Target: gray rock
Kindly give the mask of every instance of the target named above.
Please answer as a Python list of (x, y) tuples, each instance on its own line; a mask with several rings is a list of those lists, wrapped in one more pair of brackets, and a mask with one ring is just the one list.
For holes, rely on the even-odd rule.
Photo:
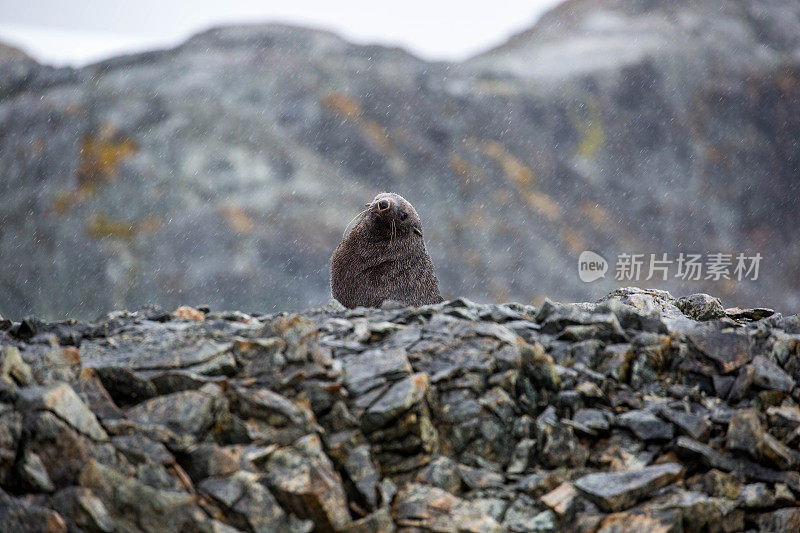
[(338, 530), (351, 522), (346, 498), (339, 475), (335, 471), (330, 460), (323, 452), (319, 437), (312, 434), (297, 441), (293, 448), (285, 448), (275, 451), (268, 460), (266, 471), (266, 482), (283, 506), (302, 518), (311, 519), (322, 530)]
[(398, 492), (392, 504), (392, 515), (397, 525), (402, 528), (420, 528), (424, 530), (441, 531), (466, 531), (487, 533), (504, 531), (501, 527), (493, 518), (482, 513), (467, 502), (441, 489), (410, 483)]
[(210, 477), (201, 482), (198, 486), (199, 490), (208, 495), (221, 504), (228, 513), (226, 521), (234, 527), (255, 532), (287, 532), (291, 530), (286, 515), (270, 492), (258, 480), (258, 474), (240, 471), (228, 477)]
[(628, 429), (634, 433), (638, 438), (645, 440), (667, 440), (672, 438), (674, 434), (674, 427), (669, 423), (659, 418), (649, 411), (645, 410), (633, 410), (617, 416), (616, 421), (617, 425)]
[(155, 398), (142, 403), (128, 410), (127, 417), (139, 423), (162, 425), (180, 434), (186, 434), (194, 436), (200, 436), (210, 429), (223, 412), (227, 410), (227, 402), (219, 388), (215, 385), (208, 385), (197, 391), (185, 391)]
[(600, 409), (587, 408), (576, 411), (572, 419), (577, 423), (589, 429), (600, 432), (605, 432), (610, 428), (610, 424), (615, 420), (613, 413)]
[(778, 390), (789, 394), (793, 389), (795, 385), (794, 379), (774, 362), (760, 355), (753, 358), (751, 365), (754, 370), (753, 383), (761, 388), (771, 390)]
[(52, 501), (53, 508), (80, 528), (87, 531), (104, 532), (111, 532), (115, 530), (115, 522), (105, 507), (102, 501), (95, 496), (90, 490), (80, 487), (67, 487), (54, 495)]
[(574, 486), (589, 499), (606, 511), (619, 511), (627, 508), (654, 491), (675, 481), (683, 472), (682, 466), (676, 463), (668, 463), (659, 465), (649, 466), (637, 471), (614, 473), (599, 473), (589, 474), (578, 479), (574, 482)]
[(36, 386), (26, 387), (20, 390), (17, 403), (20, 410), (29, 412), (40, 410), (46, 410), (50, 411), (66, 422), (72, 427), (83, 434), (95, 440), (102, 441), (108, 440), (108, 436), (99, 423), (96, 417), (81, 400), (68, 384), (62, 383), (42, 387)]
[(719, 299), (706, 294), (698, 293), (677, 300), (677, 305), (680, 310), (689, 317), (695, 320), (702, 321), (718, 319), (726, 316), (726, 312)]

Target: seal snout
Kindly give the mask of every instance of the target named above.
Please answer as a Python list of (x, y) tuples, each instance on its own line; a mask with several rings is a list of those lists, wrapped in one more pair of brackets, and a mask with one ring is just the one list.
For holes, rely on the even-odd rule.
[(378, 211), (381, 212), (388, 210), (391, 206), (391, 201), (387, 199), (381, 199), (378, 203), (377, 208), (378, 206)]

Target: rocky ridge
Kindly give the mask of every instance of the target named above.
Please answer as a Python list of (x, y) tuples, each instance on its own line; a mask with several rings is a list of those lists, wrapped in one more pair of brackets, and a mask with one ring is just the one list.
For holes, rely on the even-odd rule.
[(677, 299), (662, 291), (629, 288), (615, 291), (596, 303), (478, 305), (462, 298), (416, 309), (385, 302), (382, 308), (345, 310), (333, 305), (299, 314), (255, 315), (183, 307), (170, 314), (156, 308), (114, 313), (92, 323), (0, 320), (0, 531), (339, 531), (343, 532), (446, 531), (789, 531), (800, 526), (800, 387), (800, 315), (783, 316), (766, 309), (724, 309), (719, 300), (703, 294)]

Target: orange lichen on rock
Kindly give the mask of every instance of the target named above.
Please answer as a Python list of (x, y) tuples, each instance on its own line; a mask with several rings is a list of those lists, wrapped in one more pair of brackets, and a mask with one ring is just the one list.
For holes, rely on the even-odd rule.
[(205, 314), (201, 311), (190, 306), (180, 306), (174, 313), (174, 317), (188, 320), (201, 321), (205, 321)]

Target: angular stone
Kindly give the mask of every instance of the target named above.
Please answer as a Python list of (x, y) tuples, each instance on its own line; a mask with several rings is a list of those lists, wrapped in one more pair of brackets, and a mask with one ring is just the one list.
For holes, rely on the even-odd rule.
[(502, 487), (504, 483), (504, 479), (501, 474), (480, 468), (474, 468), (463, 465), (458, 465), (458, 471), (465, 485), (470, 489), (474, 490), (485, 489), (491, 487)]
[(516, 445), (509, 461), (506, 471), (509, 474), (520, 474), (526, 471), (533, 458), (533, 454), (535, 450), (536, 442), (534, 439), (526, 438), (522, 438)]
[(735, 413), (730, 422), (726, 436), (727, 447), (732, 450), (739, 450), (748, 452), (754, 459), (770, 461), (779, 468), (784, 469), (791, 468), (800, 462), (797, 452), (789, 448), (764, 430), (757, 412), (753, 410), (742, 410)]
[(757, 520), (758, 528), (761, 533), (780, 533), (800, 530), (800, 507), (792, 507), (777, 510), (760, 515)]
[(645, 440), (668, 440), (672, 438), (674, 434), (674, 427), (669, 423), (659, 418), (649, 411), (645, 410), (632, 410), (617, 416), (616, 425), (626, 428), (633, 432), (638, 438)]
[(441, 456), (437, 456), (417, 474), (416, 481), (422, 484), (428, 485), (439, 488), (453, 494), (459, 494), (462, 486), (462, 479), (458, 468), (458, 464), (449, 457)]
[(540, 501), (546, 505), (561, 517), (566, 517), (570, 516), (574, 513), (579, 502), (579, 493), (570, 482), (564, 482), (555, 489), (540, 498)]
[(677, 510), (664, 510), (656, 511), (648, 509), (629, 511), (612, 514), (605, 518), (595, 533), (683, 533), (681, 512)]
[(13, 346), (2, 346), (0, 349), (0, 380), (3, 380), (10, 384), (20, 386), (25, 386), (32, 382), (32, 374), (30, 366), (23, 361), (19, 349)]
[(601, 473), (589, 474), (580, 478), (574, 482), (574, 486), (589, 499), (603, 509), (611, 512), (625, 509), (633, 505), (637, 501), (656, 490), (673, 482), (683, 473), (683, 467), (676, 463), (666, 463), (646, 467), (637, 471), (614, 473)]
[(292, 448), (282, 448), (276, 451), (270, 456), (265, 469), (266, 474), (265, 478), (272, 492), (276, 496), (283, 506), (301, 518), (311, 519), (320, 531), (336, 531), (351, 522), (346, 498), (341, 479), (323, 450), (319, 437), (315, 435), (309, 435), (298, 440)]
[(687, 336), (692, 343), (702, 354), (716, 362), (723, 373), (730, 373), (751, 361), (753, 357), (751, 342), (747, 336), (739, 333), (713, 331), (703, 331), (691, 332)]
[(536, 342), (531, 345), (523, 344), (520, 347), (520, 351), (524, 372), (528, 375), (535, 386), (544, 388), (550, 390), (557, 391), (561, 389), (561, 381), (559, 377), (552, 357), (547, 354), (541, 344)]
[(704, 442), (708, 440), (712, 426), (707, 416), (690, 413), (681, 410), (673, 409), (663, 409), (658, 413), (663, 417), (670, 421), (682, 431), (696, 440)]
[(398, 492), (392, 504), (392, 515), (397, 525), (401, 528), (417, 528), (430, 531), (453, 531), (475, 533), (498, 533), (504, 530), (493, 518), (482, 513), (465, 501), (441, 489), (413, 483), (409, 483)]
[(148, 462), (165, 465), (173, 464), (176, 460), (163, 443), (139, 434), (132, 435), (124, 435), (112, 437), (112, 443), (114, 447), (122, 453), (134, 464)]
[(115, 528), (126, 530), (140, 529), (145, 530), (166, 530), (177, 531), (196, 528), (208, 519), (194, 504), (194, 497), (189, 493), (157, 489), (142, 483), (135, 479), (91, 459), (81, 472), (79, 480), (80, 486), (90, 489), (101, 502), (115, 521)]
[(181, 462), (188, 475), (194, 480), (200, 480), (209, 477), (220, 477), (232, 474), (241, 468), (242, 452), (241, 448), (237, 447), (222, 447), (211, 444), (201, 444), (189, 452), (187, 459)]
[(613, 413), (600, 409), (587, 408), (576, 411), (573, 416), (573, 420), (580, 425), (592, 430), (599, 432), (604, 432), (609, 430), (610, 426), (615, 420)]
[(259, 418), (274, 426), (284, 426), (293, 424), (301, 428), (311, 428), (314, 420), (313, 412), (304, 407), (296, 404), (287, 398), (268, 389), (256, 388), (241, 388), (235, 388), (236, 396), (236, 408), (241, 416)]
[(667, 489), (665, 494), (647, 502), (643, 507), (656, 512), (674, 510), (680, 511), (684, 528), (689, 531), (707, 531), (724, 532), (741, 531), (744, 527), (744, 513), (736, 507), (736, 503), (723, 498), (711, 497), (704, 493), (675, 488)]
[(558, 421), (554, 406), (549, 406), (536, 420), (535, 430), (538, 450), (537, 458), (542, 465), (547, 468), (554, 468), (565, 465), (582, 466), (588, 457), (588, 450), (575, 436), (572, 428)]
[(197, 391), (184, 391), (150, 399), (128, 410), (127, 414), (130, 419), (139, 423), (161, 425), (180, 434), (186, 434), (196, 436), (202, 436), (209, 430), (218, 419), (222, 413), (227, 411), (227, 401), (222, 394), (221, 390), (215, 385), (209, 384)]
[(140, 376), (127, 367), (121, 366), (99, 366), (94, 369), (106, 390), (116, 403), (121, 406), (133, 405), (156, 396), (157, 390), (151, 381)]
[(775, 503), (775, 496), (773, 492), (769, 490), (765, 483), (752, 483), (754, 484), (743, 485), (738, 492), (737, 498), (742, 505), (747, 508), (766, 508), (773, 507)]
[(52, 505), (59, 513), (73, 522), (83, 530), (90, 531), (111, 532), (115, 531), (115, 522), (100, 499), (95, 496), (92, 491), (82, 487), (67, 487), (54, 495), (52, 499)]
[(787, 393), (791, 392), (795, 385), (794, 379), (774, 362), (760, 355), (752, 359), (751, 365), (755, 370), (753, 381), (754, 384), (764, 389), (777, 390)]
[(630, 366), (634, 353), (631, 345), (627, 343), (621, 344), (612, 344), (605, 346), (600, 355), (599, 360), (592, 361), (592, 368), (603, 374), (620, 382), (628, 382), (630, 374)]
[(14, 473), (17, 458), (19, 442), (22, 435), (22, 414), (15, 410), (10, 406), (4, 404), (0, 404), (0, 486), (7, 486), (11, 484)]
[(678, 308), (687, 316), (695, 320), (702, 321), (718, 319), (726, 316), (726, 313), (719, 299), (703, 293), (698, 293), (678, 299), (676, 303)]
[(727, 399), (731, 403), (736, 403), (744, 399), (747, 395), (754, 383), (755, 377), (755, 368), (749, 364), (739, 369), (736, 379), (733, 382), (730, 388)]
[(772, 316), (776, 313), (773, 309), (765, 308), (753, 308), (741, 309), (737, 307), (725, 309), (725, 314), (729, 317), (735, 320), (744, 320), (755, 321)]
[(269, 491), (258, 481), (258, 475), (249, 472), (239, 471), (228, 477), (210, 477), (204, 480), (198, 485), (198, 489), (220, 503), (227, 510), (226, 520), (229, 524), (240, 529), (257, 532), (267, 533), (272, 532), (288, 532), (290, 529), (286, 514)]
[(363, 444), (353, 448), (346, 456), (343, 462), (342, 467), (360, 495), (366, 504), (368, 509), (372, 510), (378, 508), (378, 490), (379, 474), (371, 457), (369, 445)]
[(7, 495), (0, 488), (0, 531), (11, 533), (68, 533), (67, 525), (62, 516), (54, 510), (45, 508)]
[(412, 373), (404, 348), (396, 348), (383, 351), (379, 350), (370, 350), (358, 355), (347, 358), (344, 363), (344, 382), (349, 391), (355, 395), (361, 395), (382, 384), (387, 380), (394, 380)]
[(67, 383), (61, 383), (42, 387), (37, 386), (21, 388), (17, 401), (18, 408), (23, 411), (49, 410), (78, 431), (91, 438), (98, 441), (108, 441), (108, 435), (99, 423), (96, 417)]
[(40, 457), (36, 454), (26, 450), (18, 465), (18, 469), (23, 485), (30, 490), (36, 492), (52, 492), (55, 487)]
[(339, 533), (393, 533), (397, 530), (388, 508), (384, 507), (368, 515), (345, 526)]
[(411, 376), (395, 383), (376, 401), (367, 409), (362, 418), (362, 429), (366, 434), (386, 426), (399, 417), (424, 397), (429, 385), (427, 375), (419, 373)]

